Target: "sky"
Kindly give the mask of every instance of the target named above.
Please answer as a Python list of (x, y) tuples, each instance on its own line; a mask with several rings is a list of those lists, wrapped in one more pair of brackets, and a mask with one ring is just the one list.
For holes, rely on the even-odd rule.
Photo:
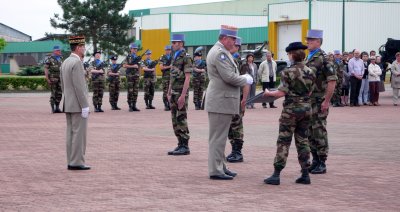
[[(54, 29), (50, 24), (50, 19), (57, 13), (61, 15), (62, 11), (61, 7), (58, 5), (57, 0), (9, 0), (8, 2), (2, 1), (1, 6), (0, 19), (0, 23), (4, 24), (28, 35), (32, 36), (32, 40), (35, 40), (44, 37), (46, 32), (53, 33), (64, 33), (64, 30)], [(126, 13), (131, 10), (162, 7), (182, 5), (214, 2), (227, 1), (225, 0), (149, 0), (128, 0), (123, 12)]]

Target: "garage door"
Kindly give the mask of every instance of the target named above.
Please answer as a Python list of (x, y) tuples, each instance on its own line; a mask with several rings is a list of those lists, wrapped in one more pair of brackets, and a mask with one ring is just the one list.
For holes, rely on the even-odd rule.
[(286, 23), (279, 23), (278, 26), (278, 59), (283, 60), (288, 60), (288, 58), (285, 49), (291, 42), (301, 41), (301, 27), (300, 22), (289, 22), (291, 23), (284, 22)]

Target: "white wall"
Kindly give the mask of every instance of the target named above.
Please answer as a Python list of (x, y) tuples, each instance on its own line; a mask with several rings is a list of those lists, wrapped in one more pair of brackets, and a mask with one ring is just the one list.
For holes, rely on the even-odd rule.
[(167, 14), (160, 14), (156, 15), (149, 15), (143, 16), (140, 24), (141, 24), (140, 28), (144, 30), (161, 29), (168, 29), (169, 27), (169, 15)]
[(171, 31), (175, 32), (184, 31), (188, 31), (211, 30), (220, 29), (220, 25), (232, 25), (241, 28), (263, 27), (268, 26), (268, 16), (243, 16), (221, 15), (216, 15), (182, 14), (172, 14), (172, 22)]
[[(309, 18), (308, 7), (308, 2), (294, 2), (296, 3), (276, 4), (270, 4), (269, 7), (269, 21), (272, 22), (285, 21), (298, 20), (307, 19)], [(288, 16), (288, 19), (280, 17), (283, 16)]]

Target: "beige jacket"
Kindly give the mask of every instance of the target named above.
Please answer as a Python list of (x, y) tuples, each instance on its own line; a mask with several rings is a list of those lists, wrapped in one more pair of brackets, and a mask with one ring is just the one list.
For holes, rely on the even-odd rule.
[[(261, 82), (269, 82), (269, 70), (268, 61), (266, 60), (260, 64), (258, 71), (258, 75), (260, 79), (261, 77)], [(276, 62), (272, 60), (272, 67), (274, 75), (273, 76), (273, 80), (275, 83), (276, 79), (276, 76), (277, 66)]]
[(83, 108), (89, 107), (88, 100), (88, 89), (87, 84), (85, 78), (85, 73), (84, 69), (83, 64), (79, 56), (73, 53), (62, 63), (60, 74), (61, 86), (64, 96), (64, 104), (63, 111), (69, 113), (76, 113), (81, 112)]
[(382, 71), (380, 67), (376, 64), (375, 65), (371, 63), (370, 65), (369, 63), (368, 70), (368, 80), (369, 82), (373, 82), (380, 81), (380, 76), (382, 73)]
[(239, 114), (240, 100), (240, 87), (246, 85), (246, 78), (240, 75), (239, 71), (230, 52), (218, 41), (211, 49), (208, 54), (206, 59), (209, 81), (206, 96), (206, 102), (205, 107), (206, 111), (210, 112), (226, 114)]
[(400, 88), (400, 76), (396, 76), (400, 74), (400, 62), (399, 64), (396, 60), (392, 63), (391, 68), (392, 77), (391, 80), (391, 87), (394, 88)]

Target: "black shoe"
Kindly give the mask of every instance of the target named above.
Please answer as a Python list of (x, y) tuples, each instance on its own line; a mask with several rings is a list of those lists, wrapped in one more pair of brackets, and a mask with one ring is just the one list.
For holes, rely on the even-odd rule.
[(173, 150), (168, 152), (168, 155), (173, 155), (173, 153), (177, 151), (182, 145), (182, 141), (180, 140), (179, 139), (177, 147)]
[(140, 111), (136, 106), (136, 102), (134, 102), (133, 104), (132, 102), (131, 109), (132, 107), (132, 111), (131, 110), (130, 108), (130, 112), (132, 112), (135, 111)]
[(171, 155), (176, 155), (174, 156), (183, 155), (190, 155), (190, 151), (188, 147), (186, 146), (182, 146), (180, 147), (175, 151), (172, 152)]
[(301, 178), (300, 176), (295, 182), (301, 184), (308, 184), (312, 183), (310, 181), (309, 173), (308, 169), (303, 169), (302, 172)]
[(325, 174), (327, 170), (326, 167), (326, 165), (324, 161), (321, 161), (318, 167), (312, 170), (311, 173), (312, 174)]
[(101, 105), (98, 105), (97, 109), (98, 107), (98, 112), (103, 112), (105, 111), (101, 109)]
[(116, 102), (115, 104), (114, 102), (114, 104), (115, 108), (114, 106), (115, 110), (120, 110), (122, 109), (118, 107)]
[(68, 165), (68, 170), (89, 170), (92, 168), (89, 166), (84, 165), (76, 166), (72, 166)]
[(319, 166), (320, 162), (320, 160), (318, 154), (315, 152), (313, 151), (311, 152), (312, 156), (312, 163), (310, 167), (308, 169), (309, 173), (310, 172)]
[(95, 110), (93, 111), (96, 112), (101, 112), (98, 110), (98, 106), (96, 105), (94, 105)]
[(62, 113), (62, 112), (59, 107), (59, 103), (57, 104), (56, 102), (54, 113)]
[(234, 151), (231, 153), (231, 157), (228, 157), (227, 160), (228, 162), (233, 163), (243, 162), (243, 156), (240, 151)]
[(224, 172), (225, 174), (232, 177), (236, 177), (237, 175), (238, 174), (227, 169), (225, 169)]
[(264, 183), (274, 185), (280, 185), (280, 171), (279, 171), (275, 169), (274, 173), (273, 174), (273, 175), (268, 178), (267, 177), (264, 181)]
[(276, 106), (272, 105), (270, 105), (270, 108), (278, 108)]
[(51, 105), (51, 113), (55, 113), (55, 106), (52, 102), (50, 105)]
[(152, 104), (152, 100), (149, 100), (149, 109), (155, 109), (155, 108)]
[(263, 103), (262, 106), (263, 108), (267, 108), (267, 105)]
[(224, 174), (220, 175), (216, 175), (210, 176), (210, 179), (215, 180), (231, 180), (235, 179), (231, 176)]

